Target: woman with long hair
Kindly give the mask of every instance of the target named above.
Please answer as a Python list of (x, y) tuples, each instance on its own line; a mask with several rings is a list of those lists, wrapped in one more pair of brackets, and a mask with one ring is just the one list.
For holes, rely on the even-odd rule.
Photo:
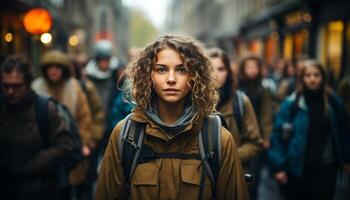
[(213, 65), (217, 79), (217, 86), (220, 97), (216, 110), (222, 114), (227, 124), (228, 129), (233, 135), (238, 147), (239, 155), (243, 164), (253, 158), (259, 153), (261, 145), (260, 146), (261, 139), (258, 125), (253, 107), (248, 97), (243, 92), (236, 89), (231, 71), (229, 59), (226, 53), (222, 50), (218, 48), (212, 48), (207, 51)]
[[(99, 180), (97, 186), (97, 199), (159, 199), (248, 199), (246, 184), (244, 179), (243, 172), (236, 145), (232, 136), (225, 128), (218, 126), (217, 131), (222, 132), (217, 141), (221, 141), (217, 147), (219, 153), (221, 157), (216, 173), (209, 174), (202, 171), (208, 167), (208, 161), (195, 159), (206, 145), (200, 142), (200, 137), (204, 135), (202, 126), (211, 131), (210, 124), (206, 123), (209, 115), (214, 112), (218, 97), (215, 86), (213, 69), (208, 57), (204, 53), (201, 45), (190, 37), (171, 35), (166, 35), (157, 39), (146, 47), (141, 53), (137, 61), (126, 72), (130, 86), (125, 94), (130, 96), (136, 105), (129, 119), (120, 121), (113, 131), (102, 162)], [(126, 153), (125, 144), (138, 152), (135, 156), (139, 155), (139, 159), (134, 159), (131, 169), (122, 167), (131, 160), (126, 159)], [(136, 144), (133, 140), (137, 132), (130, 129), (125, 138), (119, 136), (131, 124), (138, 124), (143, 127)], [(205, 154), (205, 158), (210, 160), (218, 154)], [(212, 177), (217, 177), (214, 182)], [(128, 173), (129, 169), (133, 173)]]
[(325, 71), (322, 65), (314, 60), (309, 60), (304, 62), (304, 67), (301, 71), (296, 92), (290, 96), (283, 102), (277, 115), (271, 139), (271, 147), (269, 152), (269, 156), (272, 168), (275, 173), (275, 178), (281, 185), (286, 195), (287, 199), (332, 199), (335, 187), (337, 168), (342, 165), (348, 173), (350, 160), (348, 117), (343, 104), (337, 96), (331, 91), (327, 85), (327, 80)]

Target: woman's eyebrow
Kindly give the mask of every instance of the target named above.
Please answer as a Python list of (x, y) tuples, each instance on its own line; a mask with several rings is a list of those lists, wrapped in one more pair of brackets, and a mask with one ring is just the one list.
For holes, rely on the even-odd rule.
[(165, 67), (169, 67), (168, 66), (164, 64), (156, 63), (155, 66)]
[[(156, 63), (155, 66), (168, 67), (167, 65), (159, 63)], [(174, 67), (184, 67), (184, 64), (179, 64)]]

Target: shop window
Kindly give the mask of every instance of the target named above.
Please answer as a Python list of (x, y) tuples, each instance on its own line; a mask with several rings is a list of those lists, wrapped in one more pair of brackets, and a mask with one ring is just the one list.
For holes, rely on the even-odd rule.
[(284, 46), (283, 53), (283, 57), (286, 59), (291, 60), (293, 56), (293, 36), (291, 34), (287, 34), (284, 39), (284, 43), (283, 48)]
[(266, 41), (265, 50), (265, 59), (267, 63), (271, 63), (273, 60), (273, 59), (278, 57), (279, 47), (279, 36), (277, 32), (273, 32), (267, 37)]
[(342, 55), (343, 47), (342, 48), (343, 37), (344, 23), (341, 21), (334, 21), (327, 24), (326, 35), (326, 57), (327, 61), (326, 63), (328, 67), (333, 73), (333, 75), (335, 79), (339, 79), (341, 68)]
[(302, 55), (307, 55), (308, 53), (308, 47), (309, 35), (309, 31), (306, 29), (302, 29), (294, 34), (294, 56), (297, 57), (301, 56)]
[(262, 56), (263, 54), (263, 42), (259, 39), (255, 39), (251, 41), (250, 44), (250, 51), (254, 54), (258, 56)]

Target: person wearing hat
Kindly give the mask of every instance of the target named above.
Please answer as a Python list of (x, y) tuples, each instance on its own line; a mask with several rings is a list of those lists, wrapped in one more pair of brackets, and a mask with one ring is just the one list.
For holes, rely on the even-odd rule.
[[(42, 76), (34, 80), (32, 84), (32, 89), (38, 93), (38, 94), (50, 96), (66, 106), (74, 118), (79, 130), (83, 147), (82, 151), (84, 156), (88, 156), (94, 145), (91, 135), (91, 114), (87, 99), (78, 81), (72, 77), (71, 68), (71, 62), (67, 54), (58, 50), (51, 50), (44, 54), (41, 60), (40, 67)], [(69, 177), (71, 186), (77, 186), (83, 190), (83, 184), (85, 180), (87, 168), (88, 168), (85, 163), (81, 163), (74, 169), (70, 173)], [(70, 196), (70, 190), (67, 189), (66, 195)], [(79, 188), (77, 194), (79, 195)]]

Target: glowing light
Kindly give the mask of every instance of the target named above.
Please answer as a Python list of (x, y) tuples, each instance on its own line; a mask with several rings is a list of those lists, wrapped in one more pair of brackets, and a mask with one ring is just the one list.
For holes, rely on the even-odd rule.
[(13, 34), (11, 33), (6, 33), (4, 38), (6, 42), (10, 43), (11, 42), (13, 41)]
[(49, 33), (45, 33), (40, 36), (40, 40), (43, 44), (47, 44), (51, 43), (52, 39), (52, 35)]
[(77, 35), (72, 35), (71, 37), (70, 35), (68, 42), (70, 46), (77, 46), (79, 43), (79, 39)]
[(36, 34), (42, 34), (47, 32), (51, 29), (52, 25), (52, 18), (50, 14), (47, 10), (40, 8), (36, 8), (31, 10), (24, 16), (23, 23), (25, 28), (29, 33)]
[(312, 21), (312, 17), (310, 13), (304, 13), (303, 16), (303, 20), (308, 23), (310, 23)]

